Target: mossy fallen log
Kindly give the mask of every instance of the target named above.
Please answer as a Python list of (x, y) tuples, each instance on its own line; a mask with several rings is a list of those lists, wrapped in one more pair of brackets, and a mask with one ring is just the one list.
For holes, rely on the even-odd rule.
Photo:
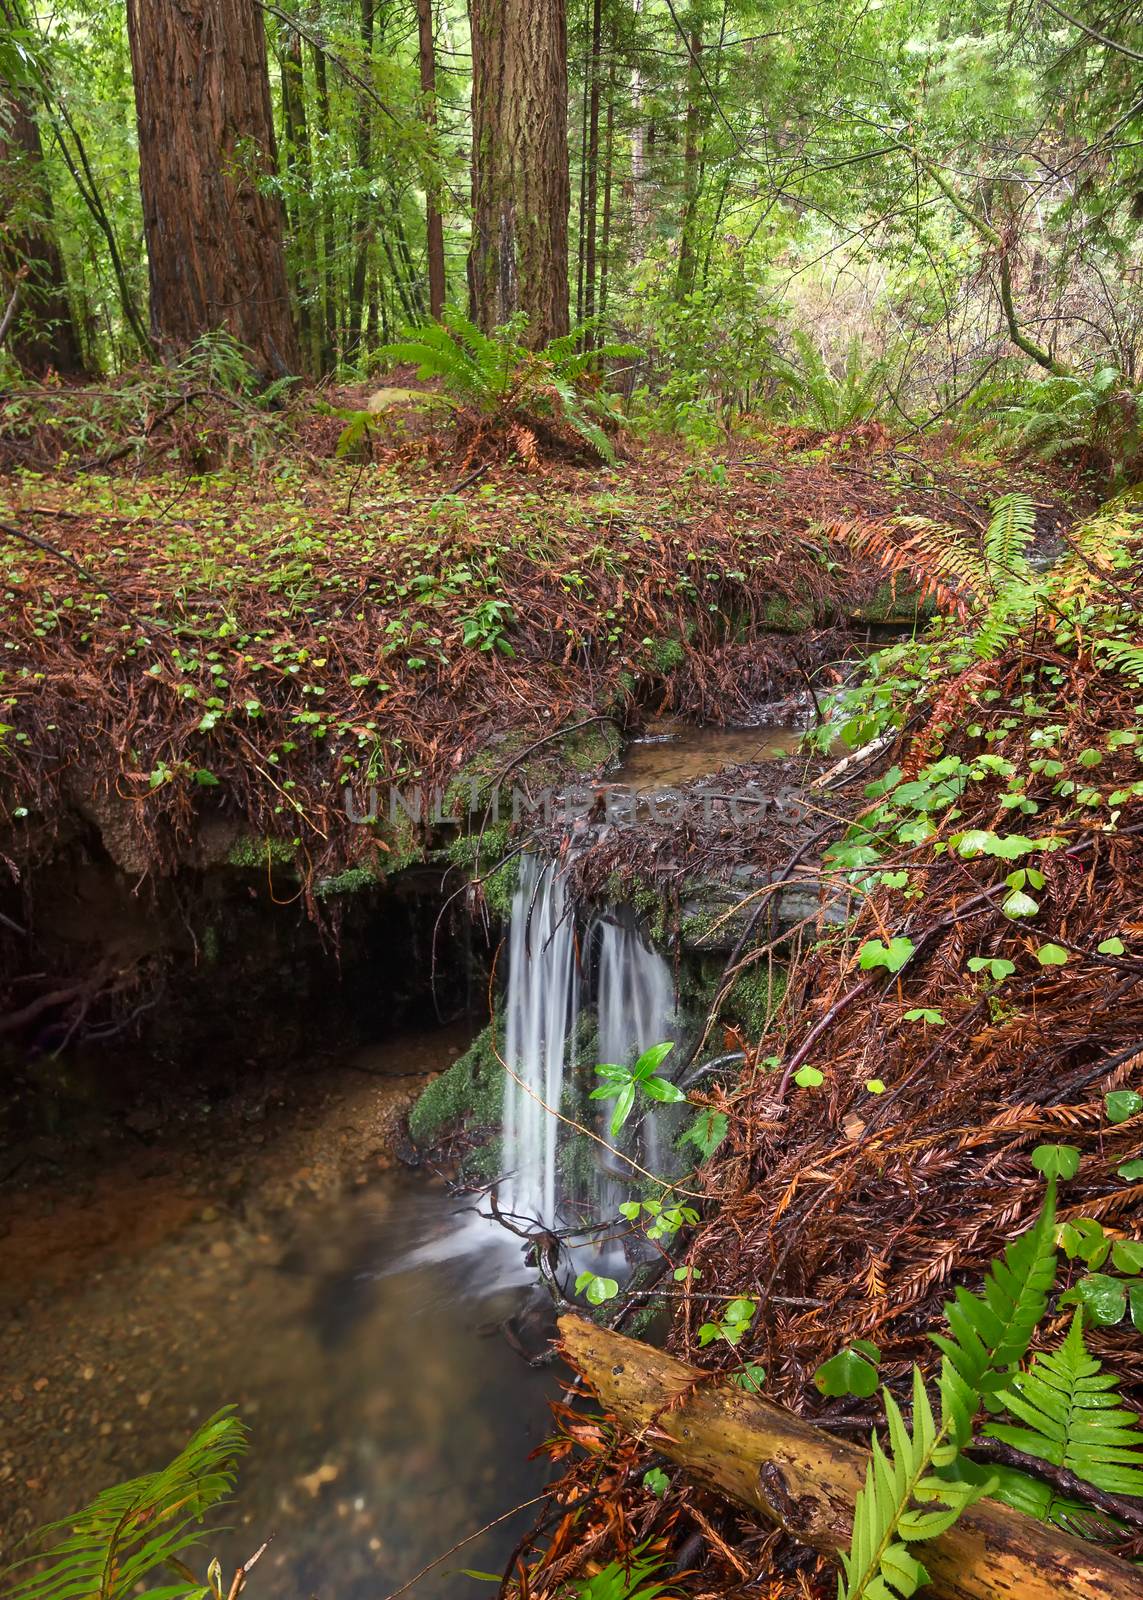
[[(853, 1504), (864, 1479), (867, 1455), (779, 1407), (648, 1346), (568, 1314), (559, 1323), (565, 1354), (622, 1424), (697, 1479), (785, 1529), (803, 1543), (831, 1556), (849, 1543)], [(923, 1547), (923, 1559), (933, 1581), (926, 1591), (943, 1600), (1125, 1600), (1143, 1600), (1143, 1573), (1113, 1555), (993, 1501), (980, 1501), (947, 1533)]]

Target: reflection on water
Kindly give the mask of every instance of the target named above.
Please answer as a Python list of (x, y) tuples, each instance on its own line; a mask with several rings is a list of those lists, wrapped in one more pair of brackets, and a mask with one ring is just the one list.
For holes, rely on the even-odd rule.
[[(520, 1309), (525, 1272), (516, 1240), (414, 1179), (395, 1173), (382, 1185), (308, 1224), (281, 1265), (251, 1277), (229, 1351), (222, 1342), (211, 1358), (205, 1406), (236, 1398), (253, 1431), (252, 1450), (240, 1477), (238, 1527), (223, 1540), (224, 1565), (246, 1556), (273, 1530), (277, 1534), (253, 1585), (281, 1596), (378, 1600), (466, 1534), (539, 1491), (548, 1476), (545, 1465), (526, 1459), (550, 1429), (547, 1401), (559, 1388), (554, 1375), (530, 1370), (496, 1329), (499, 1322)], [(458, 1568), (496, 1569), (535, 1514), (535, 1507), (461, 1551), (418, 1585), (416, 1594), (429, 1600), (481, 1590)]]
[(647, 735), (628, 744), (619, 768), (609, 781), (638, 793), (660, 790), (712, 775), (723, 767), (772, 761), (798, 752), (805, 729), (805, 719), (791, 714), (790, 720), (772, 725), (744, 728), (722, 728), (669, 720), (655, 726)]

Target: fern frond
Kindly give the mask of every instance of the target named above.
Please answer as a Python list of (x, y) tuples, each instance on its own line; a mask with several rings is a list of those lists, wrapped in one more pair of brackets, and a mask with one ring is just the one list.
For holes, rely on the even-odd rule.
[[(133, 1593), (154, 1571), (202, 1540), (202, 1529), (193, 1526), (207, 1511), (231, 1494), (235, 1479), (235, 1463), (246, 1447), (246, 1429), (229, 1407), (217, 1413), (198, 1430), (181, 1453), (162, 1470), (125, 1482), (103, 1492), (82, 1513), (40, 1530), (41, 1539), (68, 1529), (67, 1535), (47, 1553), (48, 1566), (6, 1590), (7, 1600), (117, 1600)], [(200, 1594), (194, 1585), (183, 1581), (176, 1593)], [(40, 1558), (28, 1557), (9, 1572)]]
[(932, 1471), (949, 1455), (946, 1424), (938, 1428), (920, 1371), (914, 1366), (912, 1430), (907, 1427), (892, 1394), (883, 1390), (889, 1436), (889, 1451), (883, 1449), (874, 1435), (865, 1484), (856, 1500), (851, 1550), (841, 1556), (844, 1574), (838, 1583), (838, 1600), (905, 1600), (928, 1580), (928, 1572), (907, 1547), (911, 1543), (932, 1538), (947, 1530), (966, 1508), (985, 1493), (990, 1484), (979, 1485), (936, 1477)]
[[(997, 1394), (1008, 1382), (1010, 1374), (1026, 1353), (1035, 1329), (1045, 1313), (1056, 1273), (1055, 1218), (1055, 1184), (1050, 1181), (1043, 1205), (1033, 1227), (1006, 1247), (1003, 1259), (994, 1259), (979, 1295), (959, 1286), (954, 1299), (943, 1306), (950, 1334), (929, 1334), (961, 1382), (991, 1409), (998, 1409)], [(950, 1418), (958, 1444), (964, 1445), (971, 1430), (972, 1416)]]
[(1096, 641), (1094, 648), (1097, 653), (1108, 656), (1120, 672), (1136, 683), (1143, 685), (1143, 646), (1134, 644), (1129, 641), (1111, 638), (1102, 638)]
[(1143, 1434), (1137, 1414), (1117, 1405), (1118, 1377), (1103, 1372), (1101, 1362), (1088, 1353), (1083, 1337), (1082, 1311), (1077, 1309), (1065, 1340), (1058, 1351), (1037, 1355), (1028, 1371), (1015, 1374), (997, 1399), (1026, 1426), (997, 1422), (986, 1425), (985, 1433), (1027, 1454), (1073, 1472), (1078, 1477), (1107, 1492), (1143, 1496)]
[(1002, 495), (994, 504), (984, 542), (985, 558), (994, 586), (998, 593), (1013, 585), (1026, 586), (1031, 582), (1032, 574), (1024, 552), (1034, 536), (1036, 515), (1034, 504), (1028, 495), (1018, 492)]

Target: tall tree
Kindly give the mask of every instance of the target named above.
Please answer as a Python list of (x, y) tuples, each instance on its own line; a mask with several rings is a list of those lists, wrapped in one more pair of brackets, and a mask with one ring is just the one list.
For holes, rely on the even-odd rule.
[[(446, 297), (446, 277), (442, 215), (440, 205), (440, 185), (431, 169), (425, 185), (427, 261), (430, 315), (440, 318)], [(417, 0), (420, 80), (422, 95), (422, 111), (430, 143), (429, 161), (436, 164), (435, 138), (437, 118), (436, 105), (436, 59), (432, 0)]]
[[(45, 171), (39, 129), (33, 113), (33, 88), (0, 77), (0, 217), (0, 283), (3, 287), (0, 318), (11, 304), (9, 347), (18, 364), (27, 372), (40, 377), (50, 369), (69, 376), (82, 372), (84, 365), (80, 341), (68, 296), (63, 257), (55, 231), (52, 198)], [(24, 22), (11, 0), (0, 0), (0, 14), (14, 38)]]
[(473, 236), (469, 268), (473, 317), (487, 330), (520, 310), (527, 316), (527, 341), (536, 347), (569, 330), (568, 254), (569, 174), (567, 139), (567, 33), (565, 0), (471, 0), (473, 72)]
[(282, 205), (268, 183), (276, 166), (264, 25), (252, 0), (128, 0), (127, 15), (139, 135), (140, 183), (149, 262), (152, 330), (159, 344), (176, 349), (221, 326), (250, 349), (263, 373), (296, 373), (300, 364), (284, 258)]
[(676, 297), (681, 299), (694, 289), (697, 261), (697, 216), (700, 187), (700, 135), (703, 124), (703, 94), (705, 89), (702, 60), (703, 48), (702, 18), (696, 10), (692, 16), (686, 39), (688, 59), (687, 92), (683, 172), (683, 200), (676, 286)]

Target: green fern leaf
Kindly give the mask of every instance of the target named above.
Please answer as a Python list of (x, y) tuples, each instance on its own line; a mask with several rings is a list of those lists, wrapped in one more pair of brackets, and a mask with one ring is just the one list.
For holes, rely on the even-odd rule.
[(1107, 1492), (1143, 1496), (1143, 1434), (1137, 1414), (1117, 1405), (1118, 1377), (1102, 1371), (1102, 1364), (1088, 1353), (1083, 1337), (1082, 1311), (1077, 1309), (1064, 1343), (1057, 1351), (1036, 1356), (1028, 1371), (1016, 1374), (997, 1398), (1024, 1426), (999, 1422), (987, 1424), (985, 1433), (1027, 1454), (1073, 1472), (1078, 1477)]
[[(1006, 1248), (1003, 1260), (993, 1260), (980, 1295), (958, 1287), (954, 1300), (943, 1306), (950, 1333), (930, 1335), (969, 1394), (983, 1400), (991, 1410), (997, 1407), (997, 1394), (1009, 1382), (1009, 1375), (1026, 1353), (1034, 1331), (1045, 1312), (1056, 1272), (1055, 1223), (1055, 1184), (1050, 1181), (1040, 1213), (1032, 1227)], [(963, 1417), (964, 1396), (949, 1394), (952, 1402), (960, 1401), (961, 1410), (950, 1420), (957, 1443), (963, 1447), (971, 1431), (972, 1416)]]
[[(236, 1459), (246, 1447), (246, 1429), (229, 1406), (207, 1421), (174, 1460), (158, 1472), (139, 1477), (102, 1492), (82, 1513), (40, 1530), (37, 1542), (66, 1530), (67, 1534), (46, 1553), (47, 1568), (22, 1579), (5, 1591), (8, 1600), (119, 1600), (142, 1588), (148, 1576), (202, 1540), (199, 1518), (233, 1491)], [(203, 1588), (188, 1581), (145, 1591), (142, 1600), (204, 1593)], [(8, 1573), (44, 1558), (28, 1556)]]
[(1014, 491), (1001, 497), (994, 504), (984, 543), (986, 559), (995, 594), (1000, 595), (1014, 588), (1027, 588), (1032, 581), (1032, 573), (1024, 553), (1035, 532), (1035, 507), (1029, 495)]
[(924, 1567), (906, 1546), (935, 1537), (949, 1528), (968, 1506), (988, 1491), (992, 1481), (976, 1484), (937, 1477), (932, 1469), (948, 1462), (950, 1449), (945, 1422), (938, 1429), (920, 1371), (914, 1366), (911, 1432), (889, 1390), (883, 1390), (889, 1436), (889, 1450), (885, 1452), (874, 1435), (865, 1484), (856, 1500), (851, 1551), (842, 1554), (843, 1575), (838, 1581), (838, 1600), (907, 1600), (929, 1577)]

